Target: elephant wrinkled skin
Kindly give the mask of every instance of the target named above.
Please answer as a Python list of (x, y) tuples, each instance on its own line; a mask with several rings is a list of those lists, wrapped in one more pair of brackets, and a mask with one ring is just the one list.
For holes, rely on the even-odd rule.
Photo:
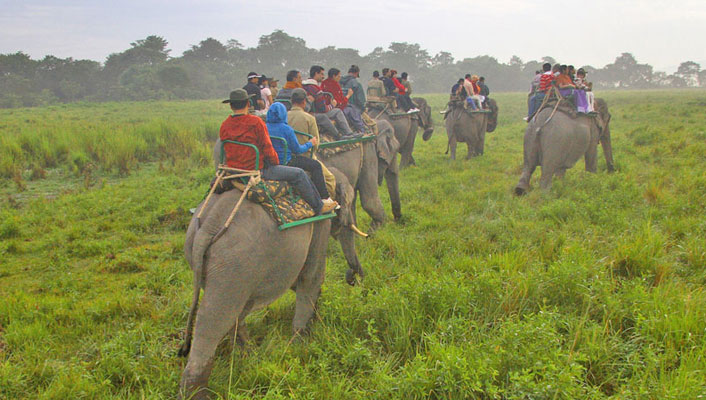
[(530, 178), (536, 167), (541, 165), (542, 171), (539, 185), (543, 190), (551, 187), (553, 174), (563, 178), (567, 169), (571, 168), (584, 155), (586, 171), (595, 173), (597, 169), (597, 147), (599, 140), (602, 145), (608, 171), (614, 171), (610, 135), (610, 114), (604, 100), (596, 98), (595, 102), (598, 116), (594, 117), (578, 114), (575, 119), (563, 112), (558, 111), (549, 119), (553, 111), (551, 107), (542, 109), (528, 125), (524, 137), (524, 162), (522, 174), (515, 189), (515, 194), (523, 196), (530, 188)]

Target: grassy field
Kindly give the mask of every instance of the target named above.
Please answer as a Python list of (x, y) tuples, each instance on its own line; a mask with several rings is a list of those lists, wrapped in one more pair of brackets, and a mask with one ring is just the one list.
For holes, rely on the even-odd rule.
[[(699, 91), (600, 93), (610, 105), (616, 174), (607, 174), (600, 149), (598, 174), (587, 174), (579, 163), (546, 194), (536, 189), (520, 199), (510, 193), (521, 172), (525, 105), (524, 94), (494, 94), (500, 107), (499, 129), (487, 136), (485, 155), (468, 161), (447, 161), (445, 132), (437, 111), (444, 107), (446, 95), (426, 96), (435, 109), (436, 132), (429, 142), (418, 140), (415, 155), (418, 166), (403, 171), (401, 182), (404, 223), (389, 223), (372, 238), (358, 241), (359, 256), (368, 274), (363, 284), (352, 288), (344, 283), (345, 261), (337, 243), (330, 241), (326, 280), (311, 334), (303, 343), (289, 344), (294, 297), (291, 293), (248, 319), (252, 344), (246, 353), (224, 341), (218, 351), (210, 386), (223, 399), (601, 399), (697, 399), (706, 396), (706, 162), (706, 92)], [(211, 177), (209, 143), (228, 112), (224, 105), (214, 102), (157, 102), (62, 105), (48, 108), (0, 110), (0, 399), (174, 399), (185, 361), (176, 356), (191, 296), (191, 274), (183, 257), (184, 234), (190, 217), (187, 210), (200, 201)], [(359, 211), (361, 228), (366, 229), (370, 219)], [(389, 219), (391, 215), (386, 192), (382, 194)]]

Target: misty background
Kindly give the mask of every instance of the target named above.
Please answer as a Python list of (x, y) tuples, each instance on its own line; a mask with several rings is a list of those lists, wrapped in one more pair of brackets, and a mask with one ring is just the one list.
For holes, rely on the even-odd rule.
[(280, 79), (281, 88), (287, 70), (299, 69), (306, 78), (310, 65), (321, 65), (328, 69), (334, 67), (346, 72), (352, 63), (361, 67), (361, 82), (366, 83), (373, 71), (388, 67), (409, 74), (415, 93), (440, 93), (449, 91), (451, 86), (466, 73), (484, 76), (492, 92), (527, 91), (532, 78), (543, 62), (570, 64), (586, 69), (595, 89), (636, 89), (706, 87), (706, 72), (697, 61), (685, 60), (673, 71), (657, 71), (649, 64), (641, 63), (630, 53), (617, 54), (613, 62), (602, 66), (582, 65), (566, 59), (554, 59), (550, 54), (536, 60), (524, 60), (515, 55), (505, 62), (486, 54), (455, 60), (451, 52), (441, 51), (432, 54), (418, 43), (392, 42), (362, 55), (358, 49), (329, 46), (317, 49), (308, 46), (306, 40), (276, 29), (270, 34), (260, 36), (256, 47), (246, 47), (235, 38), (224, 42), (208, 37), (179, 55), (173, 54), (165, 37), (153, 35), (134, 41), (123, 51), (110, 54), (103, 62), (85, 59), (63, 58), (48, 55), (40, 59), (34, 59), (22, 51), (0, 55), (0, 108), (45, 105), (59, 102), (226, 98), (230, 90), (244, 86), (248, 72), (253, 71)]

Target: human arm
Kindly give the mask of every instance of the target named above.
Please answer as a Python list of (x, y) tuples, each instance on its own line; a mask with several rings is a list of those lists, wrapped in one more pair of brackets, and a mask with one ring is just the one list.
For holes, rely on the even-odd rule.
[(289, 126), (285, 138), (287, 142), (288, 147), (293, 154), (300, 154), (305, 152), (312, 148), (314, 145), (311, 140), (303, 144), (299, 144), (299, 143), (293, 129)]

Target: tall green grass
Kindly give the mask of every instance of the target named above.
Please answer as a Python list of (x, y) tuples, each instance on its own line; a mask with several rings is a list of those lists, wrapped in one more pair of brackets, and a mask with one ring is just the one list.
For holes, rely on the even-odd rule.
[[(358, 241), (358, 252), (368, 277), (353, 289), (344, 283), (345, 260), (337, 243), (330, 241), (326, 280), (310, 336), (302, 343), (289, 343), (294, 297), (291, 293), (247, 319), (252, 342), (247, 351), (235, 350), (230, 383), (232, 349), (226, 339), (218, 349), (211, 384), (217, 398), (232, 399), (464, 399), (695, 399), (706, 396), (706, 228), (706, 169), (703, 160), (706, 126), (706, 91), (612, 92), (603, 94), (611, 108), (616, 173), (607, 175), (602, 157), (597, 175), (583, 172), (581, 161), (546, 193), (536, 189), (520, 199), (511, 193), (521, 171), (525, 105), (523, 94), (494, 94), (501, 108), (498, 129), (487, 136), (486, 155), (468, 160), (448, 161), (443, 120), (435, 113), (436, 132), (429, 142), (418, 141), (414, 155), (419, 166), (403, 170), (401, 181), (404, 221), (385, 225), (373, 238)], [(136, 152), (159, 147), (172, 154), (162, 163), (145, 163), (137, 154), (128, 176), (117, 178), (117, 166), (103, 184), (85, 188), (78, 179), (62, 187), (55, 182), (62, 177), (49, 167), (46, 178), (28, 182), (25, 193), (5, 189), (0, 221), (0, 398), (15, 399), (172, 399), (185, 361), (175, 356), (190, 300), (191, 276), (182, 254), (184, 233), (190, 217), (186, 211), (201, 199), (212, 173), (208, 161), (208, 132), (194, 133), (187, 126), (146, 118), (124, 134), (133, 139), (121, 145)], [(198, 108), (202, 103), (125, 104), (145, 113), (172, 108)], [(427, 96), (436, 112), (445, 106), (445, 95)], [(93, 106), (68, 106), (63, 112), (79, 117)], [(193, 141), (198, 150), (169, 145), (171, 136), (179, 143)], [(55, 188), (54, 192), (31, 198), (37, 187)], [(364, 228), (370, 219), (359, 209), (359, 224)], [(228, 112), (220, 109), (212, 119), (216, 125)], [(87, 163), (100, 160), (85, 149)], [(106, 151), (95, 138), (95, 155)], [(390, 217), (387, 193), (380, 191)]]
[(190, 157), (194, 154), (204, 153), (201, 144), (217, 137), (223, 110), (217, 102), (143, 102), (139, 103), (119, 103), (87, 104), (71, 106), (60, 105), (43, 108), (0, 110), (0, 178), (10, 178), (29, 170), (63, 167), (69, 171), (80, 173), (89, 162), (107, 171), (124, 175), (138, 167), (139, 163), (150, 161), (174, 161)]

